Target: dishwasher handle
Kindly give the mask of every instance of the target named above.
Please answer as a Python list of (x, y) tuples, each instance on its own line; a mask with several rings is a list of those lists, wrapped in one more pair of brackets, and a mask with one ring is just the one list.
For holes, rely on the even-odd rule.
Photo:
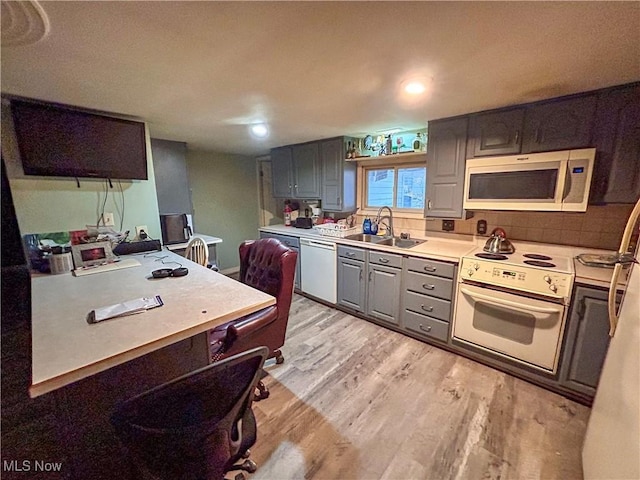
[(321, 241), (317, 240), (305, 239), (300, 239), (301, 246), (306, 246), (325, 249), (335, 251), (336, 249), (336, 244), (333, 242)]

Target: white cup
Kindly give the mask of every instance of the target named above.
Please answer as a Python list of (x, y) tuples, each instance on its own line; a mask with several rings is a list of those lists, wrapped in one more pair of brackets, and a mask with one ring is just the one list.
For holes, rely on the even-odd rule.
[(73, 262), (71, 253), (64, 253), (60, 254), (54, 254), (49, 257), (50, 270), (52, 274), (60, 274), (70, 272), (73, 268)]

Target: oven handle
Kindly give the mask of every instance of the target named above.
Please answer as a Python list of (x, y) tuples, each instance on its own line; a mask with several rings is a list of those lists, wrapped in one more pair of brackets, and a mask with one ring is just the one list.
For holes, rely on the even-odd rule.
[(471, 291), (464, 288), (460, 288), (460, 292), (474, 299), (482, 300), (489, 304), (507, 307), (525, 313), (530, 313), (532, 312), (548, 314), (560, 313), (560, 308), (548, 308), (532, 306), (527, 306), (524, 308), (517, 303), (506, 300), (498, 300), (492, 297), (474, 292)]

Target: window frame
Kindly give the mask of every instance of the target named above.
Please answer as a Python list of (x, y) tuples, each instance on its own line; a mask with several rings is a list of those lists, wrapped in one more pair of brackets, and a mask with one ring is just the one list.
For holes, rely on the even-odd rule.
[(397, 198), (399, 169), (416, 168), (425, 168), (425, 197), (424, 202), (426, 202), (426, 171), (427, 167), (426, 162), (414, 162), (393, 163), (393, 164), (388, 163), (375, 165), (362, 165), (362, 187), (361, 210), (368, 211), (376, 211), (381, 207), (369, 206), (367, 203), (369, 187), (368, 178), (368, 172), (375, 170), (393, 170), (393, 194), (392, 192), (393, 205), (389, 205), (394, 213), (396, 212), (406, 214), (420, 214), (422, 217), (424, 210), (424, 205), (420, 208), (403, 208), (396, 206)]

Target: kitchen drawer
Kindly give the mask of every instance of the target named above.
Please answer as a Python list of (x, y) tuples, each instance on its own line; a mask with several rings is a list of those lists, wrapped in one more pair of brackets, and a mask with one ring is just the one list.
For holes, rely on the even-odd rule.
[(436, 318), (449, 323), (451, 311), (451, 301), (440, 299), (408, 291), (404, 291), (404, 308), (425, 315)]
[(355, 260), (365, 261), (365, 254), (366, 256), (365, 250), (357, 248), (349, 247), (341, 245), (338, 245), (338, 256), (347, 258)]
[(431, 337), (446, 342), (448, 338), (449, 324), (445, 322), (406, 310), (403, 313), (403, 319), (405, 328), (410, 331), (414, 332), (426, 337)]
[(456, 266), (452, 264), (428, 259), (412, 257), (407, 257), (407, 266), (408, 270), (452, 279), (454, 277)]
[(273, 238), (277, 239), (287, 246), (291, 248), (299, 248), (300, 246), (299, 238), (297, 237), (276, 234), (264, 232), (261, 232), (260, 235), (261, 238)]
[(407, 271), (405, 275), (405, 289), (415, 292), (431, 296), (435, 296), (444, 299), (451, 300), (452, 296), (452, 291), (453, 281), (448, 279)]
[(402, 264), (402, 256), (393, 254), (386, 253), (372, 250), (369, 253), (369, 262), (371, 263), (393, 267), (401, 268)]

